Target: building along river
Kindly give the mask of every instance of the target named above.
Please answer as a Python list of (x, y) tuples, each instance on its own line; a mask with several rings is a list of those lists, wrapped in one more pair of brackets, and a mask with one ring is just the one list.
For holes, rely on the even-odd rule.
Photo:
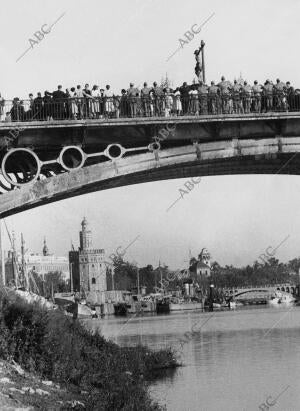
[[(107, 317), (103, 319), (88, 320), (88, 327), (94, 330), (98, 328), (105, 337), (111, 339), (121, 345), (134, 345), (140, 343), (155, 349), (170, 346), (179, 350), (183, 366), (155, 381), (151, 387), (152, 397), (172, 411), (242, 411), (268, 409), (259, 406), (267, 401), (270, 409), (289, 411), (300, 410), (300, 307), (265, 307), (244, 308), (233, 311), (221, 311), (212, 313), (194, 312), (186, 312), (125, 318)], [(183, 341), (181, 349), (179, 340)]]

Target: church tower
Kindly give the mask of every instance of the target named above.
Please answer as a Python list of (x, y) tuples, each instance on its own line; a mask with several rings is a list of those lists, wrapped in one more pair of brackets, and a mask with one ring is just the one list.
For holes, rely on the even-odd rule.
[(203, 248), (200, 253), (198, 257), (199, 261), (201, 261), (202, 262), (210, 267), (211, 267), (211, 265), (210, 258), (211, 258), (210, 254), (206, 248)]
[(43, 256), (49, 256), (49, 251), (48, 247), (46, 243), (46, 238), (44, 238), (44, 244), (42, 252), (43, 250)]

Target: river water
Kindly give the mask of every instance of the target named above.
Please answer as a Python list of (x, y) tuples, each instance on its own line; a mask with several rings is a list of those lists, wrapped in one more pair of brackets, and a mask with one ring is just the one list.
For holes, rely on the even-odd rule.
[[(300, 307), (269, 307), (265, 306), (210, 313), (204, 313), (198, 311), (124, 318), (112, 317), (96, 320), (89, 320), (89, 328), (100, 329), (101, 333), (121, 345), (133, 345), (141, 343), (155, 349), (170, 346), (178, 351), (183, 367), (179, 368), (153, 383), (150, 390), (153, 399), (166, 406), (168, 411), (233, 411), (268, 410), (267, 404), (270, 410), (300, 411)], [(262, 407), (263, 402), (266, 406)]]

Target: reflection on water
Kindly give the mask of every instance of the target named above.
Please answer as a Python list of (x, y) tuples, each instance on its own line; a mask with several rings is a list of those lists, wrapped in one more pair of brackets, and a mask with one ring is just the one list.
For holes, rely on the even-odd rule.
[(152, 396), (171, 411), (226, 411), (259, 410), (259, 406), (270, 396), (269, 404), (289, 385), (290, 386), (270, 409), (289, 411), (300, 410), (300, 307), (291, 308), (261, 308), (257, 308), (218, 312), (200, 329), (201, 325), (212, 313), (189, 312), (159, 316), (154, 315), (150, 316), (127, 318), (108, 318), (100, 320), (91, 320), (88, 325), (93, 329), (99, 328), (104, 336), (112, 339), (122, 345), (146, 344), (155, 349), (168, 346), (179, 348), (178, 341), (184, 338), (184, 333), (194, 331), (186, 341), (180, 355), (184, 366), (154, 382), (151, 388)]

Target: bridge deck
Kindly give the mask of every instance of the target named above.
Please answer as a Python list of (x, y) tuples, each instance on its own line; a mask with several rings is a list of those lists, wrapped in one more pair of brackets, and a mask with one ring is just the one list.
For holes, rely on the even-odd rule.
[(17, 127), (26, 129), (35, 128), (40, 128), (45, 129), (50, 128), (87, 127), (122, 126), (130, 125), (131, 126), (137, 125), (168, 124), (182, 124), (207, 123), (230, 122), (240, 122), (264, 120), (277, 120), (300, 119), (300, 111), (298, 112), (279, 112), (261, 113), (237, 114), (229, 114), (209, 115), (193, 116), (189, 115), (164, 117), (149, 117), (127, 118), (108, 118), (76, 120), (62, 120), (40, 121), (0, 122), (0, 130), (9, 130)]

